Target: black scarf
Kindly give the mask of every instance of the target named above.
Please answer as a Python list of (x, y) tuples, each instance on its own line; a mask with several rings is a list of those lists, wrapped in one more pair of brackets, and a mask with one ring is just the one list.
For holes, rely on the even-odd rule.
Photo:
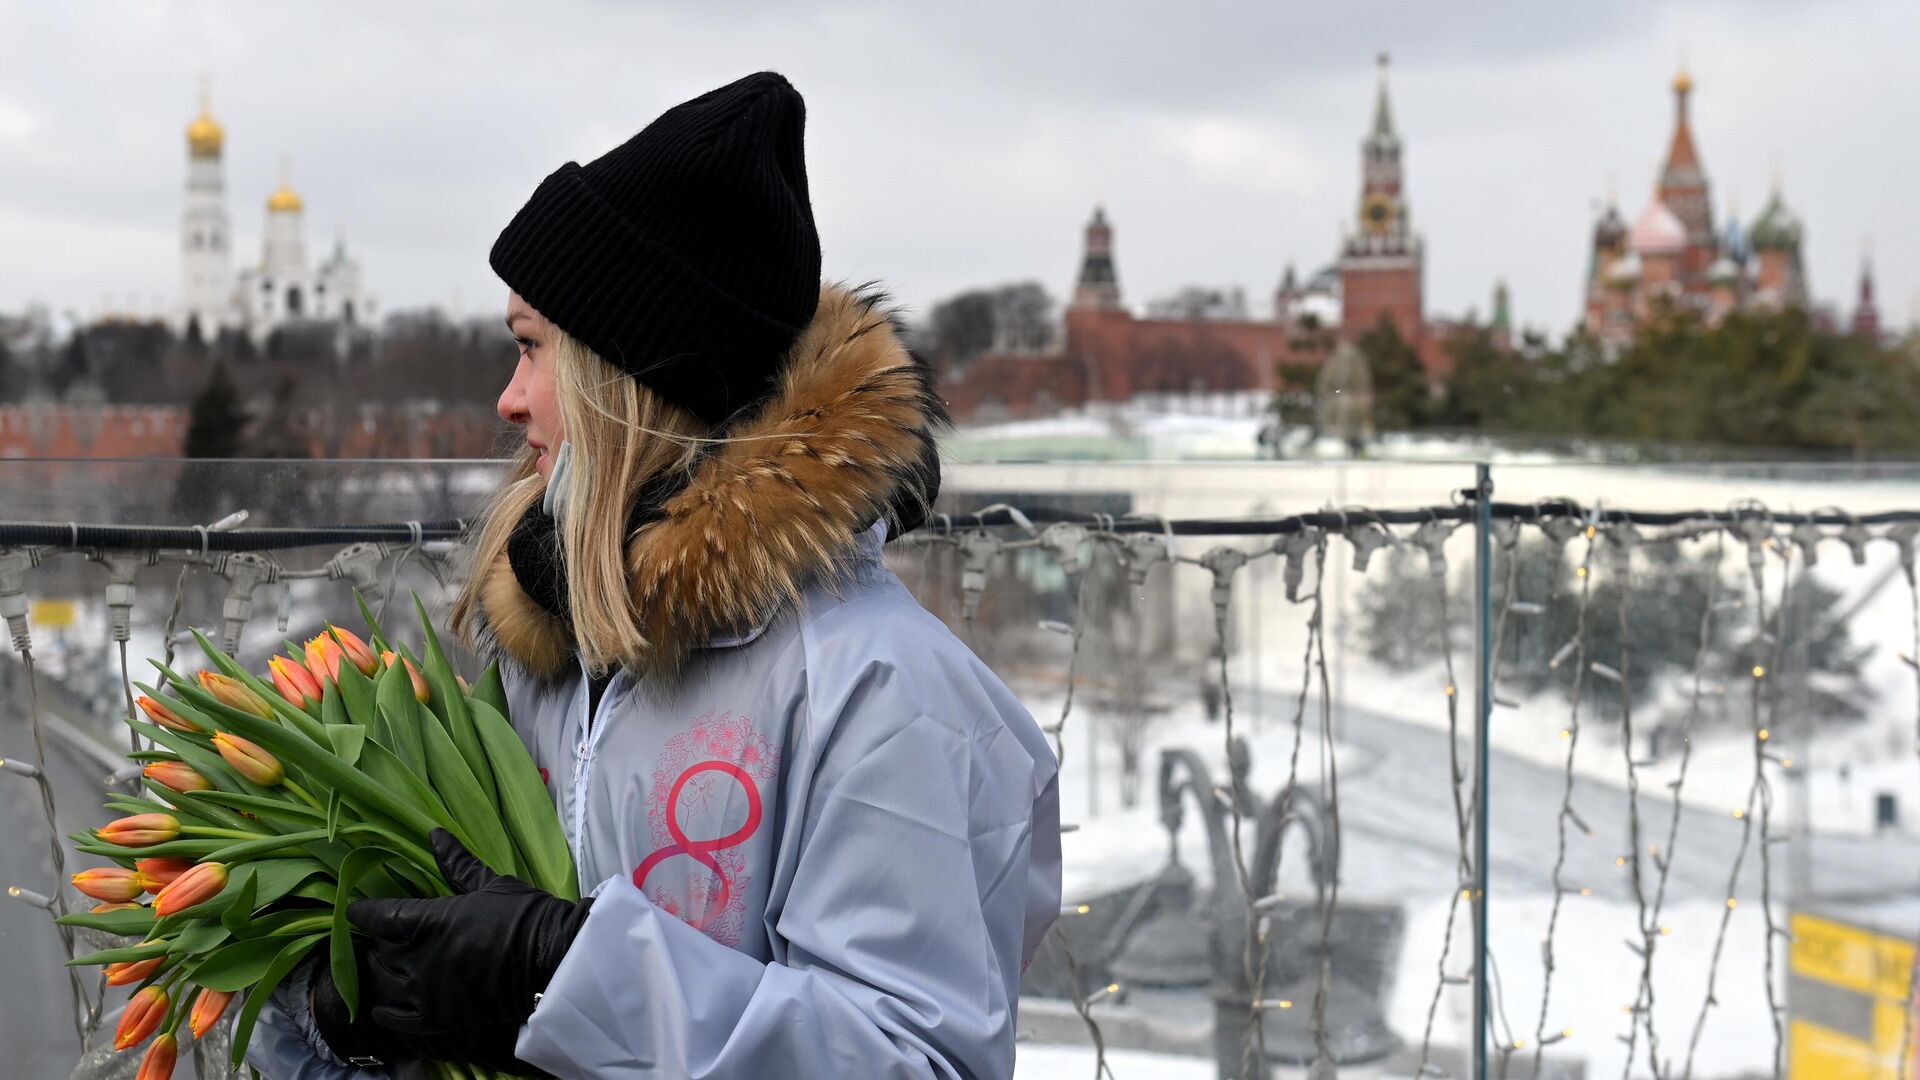
[[(550, 614), (564, 622), (570, 621), (564, 550), (558, 533), (556, 519), (544, 512), (540, 501), (534, 501), (517, 524), (507, 543), (508, 558), (516, 579), (527, 596)], [(643, 487), (628, 516), (627, 535), (662, 518), (664, 504), (688, 485), (691, 471), (674, 469), (657, 476)]]

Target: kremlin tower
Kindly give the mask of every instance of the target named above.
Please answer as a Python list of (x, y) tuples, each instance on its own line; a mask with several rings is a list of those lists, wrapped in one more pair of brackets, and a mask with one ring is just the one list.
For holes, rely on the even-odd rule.
[(1870, 258), (1863, 257), (1855, 309), (1851, 323), (1851, 329), (1854, 334), (1871, 341), (1879, 340), (1881, 329), (1880, 319), (1874, 295), (1874, 286)]
[(1357, 230), (1348, 235), (1338, 262), (1342, 300), (1341, 328), (1350, 340), (1368, 333), (1383, 319), (1393, 322), (1403, 339), (1418, 346), (1422, 335), (1423, 254), (1419, 237), (1412, 232), (1403, 186), (1401, 143), (1393, 127), (1387, 84), (1388, 57), (1382, 53), (1378, 59), (1378, 85), (1372, 128), (1362, 144), (1362, 185), (1358, 203)]
[[(1446, 376), (1453, 360), (1446, 343), (1468, 323), (1427, 317), (1423, 303), (1424, 244), (1410, 225), (1401, 139), (1394, 124), (1387, 79), (1388, 57), (1378, 57), (1377, 82), (1370, 123), (1361, 142), (1361, 172), (1356, 211), (1332, 262), (1306, 275), (1286, 264), (1268, 319), (1250, 315), (1232, 290), (1198, 292), (1225, 299), (1197, 305), (1178, 302), (1148, 303), (1139, 316), (1123, 302), (1115, 259), (1114, 226), (1104, 206), (1096, 206), (1082, 233), (1082, 252), (1056, 353), (987, 351), (945, 375), (942, 389), (955, 416), (978, 421), (1045, 415), (1066, 407), (1190, 398), (1212, 400), (1212, 407), (1265, 410), (1286, 369), (1315, 368), (1335, 361), (1343, 372), (1369, 362), (1355, 344), (1385, 320), (1414, 351), (1430, 380)], [(1513, 337), (1509, 299), (1504, 283), (1495, 292), (1494, 321), (1487, 329), (1504, 347)], [(1674, 224), (1683, 243), (1686, 229)]]
[(1096, 206), (1091, 220), (1085, 230), (1083, 258), (1071, 305), (1071, 309), (1086, 311), (1113, 311), (1122, 307), (1112, 252), (1112, 231), (1105, 214), (1104, 207)]

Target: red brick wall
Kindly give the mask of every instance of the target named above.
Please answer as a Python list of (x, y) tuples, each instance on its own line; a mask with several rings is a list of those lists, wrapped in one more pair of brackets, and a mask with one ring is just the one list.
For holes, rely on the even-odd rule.
[[(0, 406), (0, 458), (178, 458), (186, 433), (188, 410), (180, 406), (151, 406), (34, 404)], [(329, 415), (308, 413), (296, 418), (309, 456), (319, 458), (480, 458), (492, 454), (504, 425), (490, 409), (470, 406), (440, 407), (402, 404), (371, 406)]]
[(186, 410), (177, 406), (73, 406), (56, 404), (0, 405), (0, 458), (126, 458), (179, 456), (186, 425)]

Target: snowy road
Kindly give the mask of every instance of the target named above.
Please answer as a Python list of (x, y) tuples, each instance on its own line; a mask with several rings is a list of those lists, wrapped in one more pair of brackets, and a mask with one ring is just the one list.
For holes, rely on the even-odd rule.
[[(1424, 883), (1443, 896), (1457, 857), (1454, 806), (1446, 783), (1448, 743), (1446, 732), (1362, 709), (1350, 709), (1341, 733), (1341, 822), (1346, 841), (1344, 885), (1363, 893), (1394, 893)], [(1500, 895), (1549, 893), (1564, 773), (1499, 751), (1497, 726), (1491, 772), (1490, 884), (1497, 913)], [(1891, 833), (1880, 837), (1816, 833), (1811, 839), (1811, 873), (1815, 896), (1858, 898), (1911, 895), (1920, 876), (1920, 840)], [(1587, 836), (1569, 822), (1564, 881), (1574, 888), (1589, 887), (1599, 898), (1633, 901), (1631, 874), (1615, 862), (1632, 848), (1626, 789), (1576, 775), (1572, 805), (1593, 832)], [(1674, 900), (1723, 898), (1745, 824), (1732, 815), (1690, 807), (1682, 809), (1667, 895)], [(1666, 790), (1643, 790), (1639, 796), (1640, 846), (1665, 845), (1673, 806)], [(1757, 821), (1734, 896), (1757, 898), (1761, 876)], [(1626, 767), (1617, 744), (1587, 732), (1577, 750), (1583, 758), (1609, 756), (1624, 777)], [(1776, 844), (1772, 853), (1775, 900), (1787, 898), (1787, 845)], [(1776, 783), (1772, 828), (1777, 836), (1786, 834), (1788, 790)], [(1292, 710), (1282, 694), (1262, 703), (1283, 714)], [(1463, 761), (1471, 768), (1471, 740), (1463, 734), (1459, 744)], [(1649, 859), (1643, 866), (1650, 893), (1655, 867)], [(1471, 722), (1471, 707), (1461, 708), (1462, 729)], [(1497, 712), (1494, 723), (1513, 722), (1509, 713)]]

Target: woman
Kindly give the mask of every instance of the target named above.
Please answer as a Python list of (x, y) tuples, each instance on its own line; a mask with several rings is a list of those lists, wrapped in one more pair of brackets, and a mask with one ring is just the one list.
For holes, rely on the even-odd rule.
[(909, 355), (876, 294), (823, 285), (802, 154), (803, 100), (781, 76), (762, 72), (676, 107), (601, 160), (552, 173), (498, 238), (490, 262), (513, 291), (506, 316), (522, 352), (498, 409), (525, 432), (528, 446), (487, 512), (453, 621), (474, 645), (503, 658), (515, 723), (549, 782), (589, 900), (573, 903), (488, 871), (442, 831), (433, 842), (458, 896), (358, 902), (349, 913), (364, 937), (359, 1020), (350, 1021), (321, 962), (279, 994), (249, 1056), (267, 1077), (339, 1076), (429, 1057), (572, 1077), (1004, 1077), (1012, 1072), (1018, 977), (1059, 909), (1059, 857), (1055, 762), (1033, 720), (993, 674), (916, 602), (880, 560), (883, 540), (917, 523), (938, 484), (931, 434), (943, 417), (924, 368)]

